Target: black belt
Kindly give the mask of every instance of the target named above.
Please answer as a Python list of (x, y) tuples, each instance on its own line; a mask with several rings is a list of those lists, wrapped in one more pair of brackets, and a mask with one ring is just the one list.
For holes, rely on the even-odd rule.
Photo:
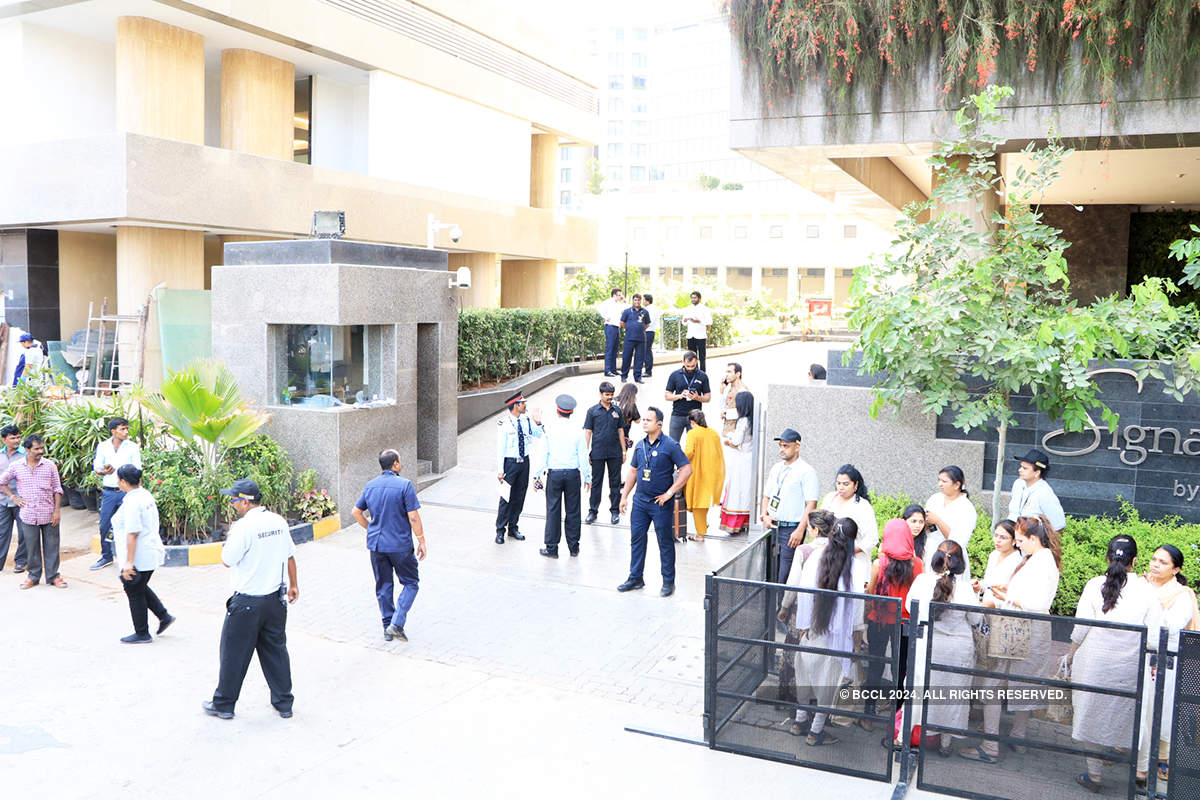
[(504, 461), (514, 461), (518, 463), (524, 462), (526, 459), (526, 457), (505, 457)]
[(577, 467), (575, 468), (554, 468), (546, 470), (549, 472), (578, 472), (581, 470)]
[(263, 595), (253, 595), (236, 591), (232, 593), (234, 597), (240, 597), (259, 600), (267, 598), (278, 597), (284, 592), (284, 587), (280, 586), (278, 589)]

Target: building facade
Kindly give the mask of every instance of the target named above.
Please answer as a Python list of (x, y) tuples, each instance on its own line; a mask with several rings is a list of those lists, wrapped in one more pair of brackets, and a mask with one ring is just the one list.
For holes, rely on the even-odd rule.
[[(44, 340), (66, 339), (86, 325), (88, 303), (108, 298), (111, 310), (133, 314), (158, 285), (174, 289), (207, 289), (224, 242), (308, 236), (314, 210), (343, 210), (347, 239), (426, 247), (430, 217), (459, 226), (461, 237), (452, 242), (449, 227), (434, 232), (433, 245), (450, 251), (449, 267), (471, 267), (474, 285), (459, 296), (463, 305), (553, 305), (559, 261), (594, 261), (598, 226), (560, 211), (555, 193), (559, 139), (592, 144), (599, 130), (595, 87), (580, 77), (567, 37), (481, 3), (336, 0), (199, 0), (185, 4), (153, 0), (93, 0), (89, 2), (19, 3), (0, 9), (0, 67), (12, 86), (0, 135), (0, 229), (5, 232), (4, 281), (17, 289), (7, 308), (9, 319)], [(148, 381), (160, 370), (153, 311), (145, 356)]]

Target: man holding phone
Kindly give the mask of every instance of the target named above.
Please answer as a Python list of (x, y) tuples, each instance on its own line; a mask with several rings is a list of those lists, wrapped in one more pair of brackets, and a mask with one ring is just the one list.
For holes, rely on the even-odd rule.
[(668, 379), (664, 396), (666, 400), (673, 403), (669, 431), (670, 438), (678, 443), (687, 427), (687, 416), (693, 410), (701, 409), (703, 404), (711, 400), (711, 390), (708, 377), (699, 367), (697, 354), (689, 350), (683, 355), (681, 368), (672, 372)]

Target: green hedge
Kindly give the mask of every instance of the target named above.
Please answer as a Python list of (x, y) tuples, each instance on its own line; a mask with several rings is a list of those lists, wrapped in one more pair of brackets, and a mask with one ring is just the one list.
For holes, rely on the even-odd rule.
[(1127, 290), (1148, 276), (1168, 278), (1180, 288), (1180, 292), (1172, 298), (1172, 304), (1200, 303), (1200, 287), (1192, 287), (1182, 284), (1183, 264), (1170, 257), (1170, 243), (1178, 239), (1191, 239), (1194, 235), (1189, 224), (1200, 224), (1200, 211), (1175, 211), (1136, 213), (1130, 215), (1129, 245), (1127, 259)]
[[(1107, 563), (1105, 559), (1109, 540), (1118, 533), (1130, 536), (1137, 542), (1138, 554), (1134, 566), (1136, 572), (1141, 573), (1145, 571), (1155, 548), (1163, 544), (1174, 544), (1184, 553), (1185, 561), (1183, 572), (1193, 587), (1200, 583), (1200, 524), (1184, 524), (1177, 517), (1155, 521), (1142, 520), (1134, 507), (1126, 501), (1118, 517), (1070, 517), (1062, 538), (1062, 565), (1059, 589), (1050, 613), (1067, 616), (1074, 615), (1081, 592), (1090, 579), (1105, 572)], [(979, 522), (967, 548), (972, 576), (983, 576), (988, 556), (993, 549), (989, 511), (976, 504)], [(885, 522), (897, 517), (912, 500), (904, 494), (882, 495), (872, 494), (871, 501), (880, 525), (880, 536)]]
[[(605, 344), (604, 329), (601, 318), (594, 310), (497, 308), (493, 309), (464, 309), (459, 312), (458, 345), (458, 366), (459, 388), (464, 389), (484, 383), (511, 379), (543, 365), (575, 362), (603, 356)], [(726, 314), (714, 314), (714, 323), (709, 329), (710, 346), (722, 346), (732, 342), (732, 318)], [(660, 333), (660, 341), (674, 344), (678, 329), (671, 327), (668, 332)], [(679, 325), (664, 320), (663, 325)]]

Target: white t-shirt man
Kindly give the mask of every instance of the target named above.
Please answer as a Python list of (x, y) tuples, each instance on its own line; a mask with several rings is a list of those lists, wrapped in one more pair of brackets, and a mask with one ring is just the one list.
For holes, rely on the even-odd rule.
[(93, 469), (98, 472), (107, 466), (113, 466), (113, 471), (102, 476), (102, 483), (105, 489), (118, 489), (118, 477), (116, 472), (122, 465), (131, 464), (141, 470), (142, 464), (139, 445), (130, 438), (123, 440), (119, 448), (114, 448), (111, 437), (100, 442), (97, 446), (93, 462)]
[(137, 543), (132, 567), (139, 572), (146, 572), (158, 569), (165, 561), (165, 549), (160, 534), (160, 519), (155, 500), (149, 491), (139, 486), (126, 493), (121, 506), (113, 516), (114, 542), (117, 563), (123, 566), (127, 560), (127, 538), (130, 533), (137, 533)]
[(601, 303), (598, 308), (599, 312), (605, 319), (605, 324), (620, 327), (621, 323), (621, 316), (624, 310), (629, 306), (624, 301), (620, 300), (616, 297), (610, 297), (609, 299)]
[(649, 323), (645, 327), (645, 331), (648, 333), (657, 333), (659, 329), (658, 317), (657, 312), (651, 305), (647, 304), (642, 306), (643, 310), (645, 310), (649, 319)]
[(698, 322), (687, 322), (686, 338), (697, 339), (706, 339), (707, 327), (712, 324), (712, 313), (702, 302), (685, 308), (681, 313), (684, 318), (696, 319)]
[(287, 584), (287, 560), (295, 555), (295, 549), (288, 526), (283, 517), (259, 506), (251, 509), (231, 526), (222, 551), (222, 563), (232, 568), (232, 588), (235, 593), (254, 596), (272, 595)]

